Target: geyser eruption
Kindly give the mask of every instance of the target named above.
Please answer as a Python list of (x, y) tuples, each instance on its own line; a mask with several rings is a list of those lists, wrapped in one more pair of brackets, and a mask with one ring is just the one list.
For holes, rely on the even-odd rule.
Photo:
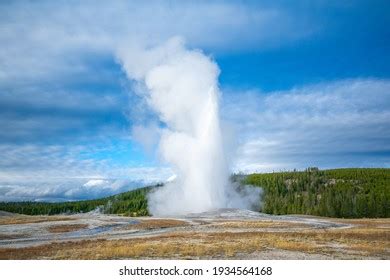
[(160, 119), (167, 126), (162, 131), (159, 147), (162, 157), (175, 168), (177, 179), (149, 195), (149, 210), (154, 215), (170, 215), (201, 212), (217, 208), (234, 207), (246, 207), (239, 195), (234, 192), (228, 181), (228, 166), (224, 151), (224, 146), (219, 116), (219, 104), (220, 92), (218, 86), (219, 67), (210, 58), (198, 50), (187, 50), (180, 39), (174, 38), (160, 46), (149, 49), (124, 49), (118, 52), (119, 58), (128, 77), (139, 82), (143, 87), (142, 93), (148, 104), (158, 115)]

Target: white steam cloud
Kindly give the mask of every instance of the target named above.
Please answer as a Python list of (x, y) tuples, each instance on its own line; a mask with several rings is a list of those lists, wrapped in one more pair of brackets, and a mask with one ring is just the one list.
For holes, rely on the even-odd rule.
[(118, 56), (128, 77), (132, 80), (136, 80), (143, 87), (142, 94), (148, 104), (158, 115), (161, 121), (166, 124), (166, 128), (162, 130), (159, 146), (162, 157), (175, 168), (177, 178), (149, 195), (149, 210), (154, 215), (170, 215), (201, 212), (219, 208), (233, 207), (248, 208), (253, 201), (247, 197), (256, 197), (259, 201), (259, 192), (252, 195), (235, 193), (228, 179), (229, 175), (228, 166), (223, 140), (219, 116), (219, 106), (220, 92), (218, 86), (219, 69), (215, 62), (199, 50), (187, 50), (180, 38), (173, 38), (164, 44), (157, 47), (148, 49), (140, 48), (122, 49), (118, 52)]

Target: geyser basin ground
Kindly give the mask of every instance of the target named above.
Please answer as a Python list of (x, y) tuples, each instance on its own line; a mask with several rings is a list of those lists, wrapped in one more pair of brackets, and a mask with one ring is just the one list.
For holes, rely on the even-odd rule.
[(0, 215), (0, 259), (119, 259), (123, 258), (162, 259), (211, 259), (215, 258), (232, 259), (380, 259), (390, 259), (390, 219), (338, 219), (308, 216), (277, 216), (263, 214), (246, 210), (222, 209), (214, 211), (177, 217), (156, 218), (150, 217), (134, 218), (111, 215), (87, 214), (52, 216), (30, 216), (7, 214)]

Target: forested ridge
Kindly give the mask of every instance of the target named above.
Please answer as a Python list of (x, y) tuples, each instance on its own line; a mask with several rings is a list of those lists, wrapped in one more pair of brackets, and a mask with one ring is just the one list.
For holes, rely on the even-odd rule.
[(95, 210), (108, 214), (121, 214), (131, 216), (143, 216), (148, 215), (147, 206), (147, 192), (152, 188), (158, 187), (162, 185), (158, 185), (150, 187), (145, 187), (115, 195), (99, 199), (67, 202), (57, 202), (53, 203), (47, 202), (0, 202), (0, 210), (16, 213), (30, 215), (45, 215), (66, 214), (83, 213)]
[[(304, 214), (333, 217), (356, 218), (366, 217), (370, 218), (379, 217), (390, 217), (390, 169), (358, 168), (323, 170), (316, 168), (309, 168), (304, 171), (281, 172), (245, 175), (233, 175), (232, 180), (238, 181), (242, 184), (249, 184), (263, 189), (261, 211), (270, 214)], [(160, 185), (142, 188), (100, 199), (57, 203), (39, 202), (0, 202), (0, 210), (17, 213), (32, 215), (47, 215), (81, 213), (96, 210), (109, 214), (120, 214), (132, 216), (143, 216), (148, 215), (147, 200), (147, 193), (154, 188), (162, 186)]]
[(316, 168), (309, 168), (304, 171), (282, 172), (262, 174), (253, 174), (246, 176), (243, 183), (258, 186), (263, 188), (263, 199), (261, 211), (270, 214), (303, 214), (334, 217), (356, 218), (361, 217), (390, 217), (390, 169), (380, 169), (358, 168), (323, 170)]

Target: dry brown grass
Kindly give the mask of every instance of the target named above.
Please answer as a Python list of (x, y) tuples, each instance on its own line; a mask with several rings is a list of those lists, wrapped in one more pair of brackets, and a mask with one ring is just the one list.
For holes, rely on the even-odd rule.
[(54, 225), (47, 228), (47, 230), (51, 233), (62, 233), (76, 231), (78, 230), (87, 228), (89, 226), (86, 224), (62, 224), (60, 225)]
[(130, 258), (195, 258), (226, 257), (234, 256), (237, 252), (249, 250), (252, 251), (262, 249), (258, 245), (259, 239), (243, 240), (238, 236), (234, 236), (225, 235), (221, 236), (196, 233), (195, 234), (181, 233), (175, 234), (167, 234), (159, 237), (139, 238), (128, 240), (108, 240), (54, 243), (46, 245), (21, 249), (0, 249), (0, 259), (32, 259), (39, 258), (62, 259), (107, 259)]
[(136, 238), (125, 240), (92, 240), (73, 242), (54, 243), (46, 245), (21, 249), (0, 249), (0, 259), (37, 259), (41, 258), (58, 259), (109, 259), (132, 258), (172, 258), (193, 259), (202, 258), (206, 259), (215, 258), (232, 258), (261, 251), (278, 249), (303, 252), (308, 254), (313, 253), (331, 255), (339, 252), (341, 247), (345, 258), (360, 258), (369, 256), (386, 259), (390, 258), (388, 233), (379, 233), (352, 231), (347, 229), (334, 231), (318, 231), (309, 230), (301, 232), (192, 232), (182, 232), (172, 233), (146, 238)]
[(351, 244), (351, 245), (347, 247), (347, 249), (362, 252), (360, 253), (364, 255), (377, 254), (385, 254), (389, 255), (389, 248), (382, 247), (381, 244), (377, 244), (370, 242), (362, 242), (355, 244)]
[(299, 227), (300, 228), (309, 228), (309, 225), (302, 223), (290, 222), (286, 222), (264, 221), (240, 221), (239, 220), (235, 221), (223, 222), (217, 225), (220, 226), (224, 228), (231, 228), (252, 229), (265, 229), (286, 228), (290, 228), (294, 227), (295, 228)]
[(140, 222), (136, 224), (132, 224), (126, 227), (126, 229), (151, 230), (152, 229), (170, 228), (175, 227), (181, 227), (189, 225), (189, 223), (181, 220), (169, 219), (146, 219), (138, 221)]
[(311, 242), (306, 242), (289, 240), (281, 239), (276, 239), (272, 244), (274, 248), (280, 249), (293, 251), (308, 252), (310, 253), (317, 252), (321, 251), (319, 246), (315, 243)]
[(24, 224), (31, 223), (38, 223), (54, 221), (66, 221), (73, 220), (76, 218), (64, 216), (37, 216), (19, 215), (15, 215), (17, 216), (12, 216), (0, 217), (0, 225)]
[[(320, 254), (328, 258), (375, 258), (390, 259), (390, 238), (389, 219), (355, 220), (350, 221), (356, 226), (350, 228), (328, 229), (316, 229), (304, 224), (284, 222), (260, 221), (248, 221), (208, 222), (199, 227), (189, 228), (187, 222), (173, 219), (141, 219), (139, 224), (129, 225), (127, 229), (137, 229), (146, 230), (164, 228), (175, 228), (175, 232), (165, 233), (156, 236), (115, 240), (96, 239), (73, 242), (61, 242), (25, 248), (0, 248), (0, 259), (111, 259), (134, 258), (195, 259), (228, 258), (237, 258), (271, 250), (285, 250), (307, 254)], [(264, 231), (254, 231), (258, 228), (264, 228)], [(338, 222), (347, 222), (343, 219), (337, 219)], [(68, 229), (58, 228), (59, 232)], [(237, 228), (243, 229), (237, 233)], [(298, 226), (303, 228), (297, 230)]]
[(345, 220), (341, 219), (341, 222), (346, 222), (350, 224), (356, 225), (361, 227), (372, 228), (385, 228), (390, 229), (390, 219), (351, 219)]
[(374, 228), (372, 227), (379, 227), (390, 228), (390, 218), (362, 218), (358, 219), (348, 218), (332, 218), (317, 216), (299, 215), (295, 215), (297, 216), (308, 217), (312, 217), (319, 220), (329, 221), (333, 222), (340, 223), (350, 224), (358, 226)]

